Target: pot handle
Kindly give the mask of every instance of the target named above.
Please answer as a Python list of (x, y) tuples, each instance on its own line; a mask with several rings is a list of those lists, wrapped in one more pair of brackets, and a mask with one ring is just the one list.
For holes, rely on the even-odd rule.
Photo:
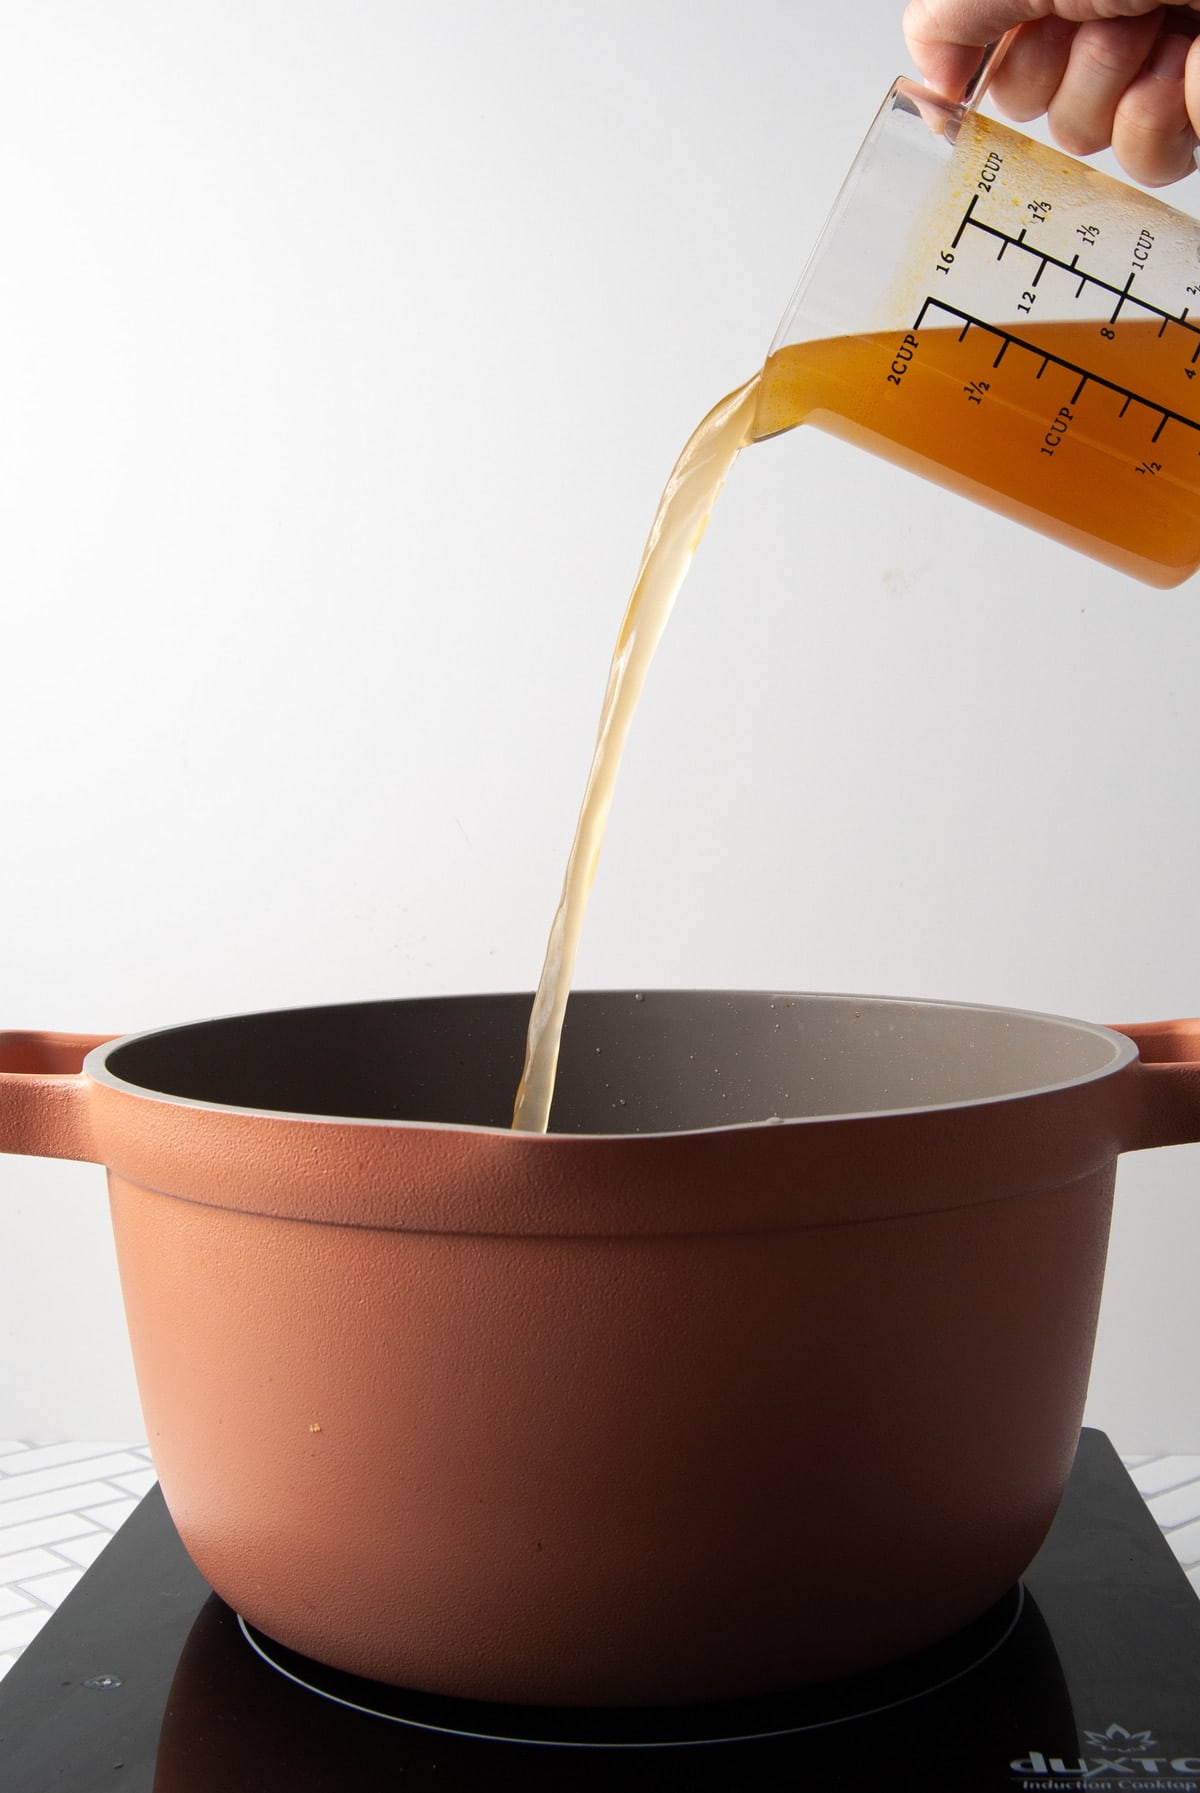
[(93, 1140), (88, 1107), (88, 1079), (81, 1074), (82, 1061), (91, 1050), (117, 1035), (89, 1036), (31, 1032), (0, 1032), (0, 1151), (35, 1156), (102, 1162)]
[(1132, 1039), (1139, 1048), (1139, 1060), (1131, 1086), (1137, 1097), (1130, 1127), (1121, 1149), (1130, 1150), (1200, 1141), (1200, 1017), (1121, 1026), (1115, 1029)]

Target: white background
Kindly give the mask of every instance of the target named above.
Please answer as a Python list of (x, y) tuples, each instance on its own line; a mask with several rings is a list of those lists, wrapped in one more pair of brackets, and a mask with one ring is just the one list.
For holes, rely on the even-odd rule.
[[(899, 0), (541, 0), (324, 0), (0, 3), (0, 494), (3, 1026), (118, 1032), (239, 1010), (417, 993), (532, 987), (562, 870), (614, 633), (652, 509), (675, 453), (704, 410), (757, 366), (845, 169), (903, 55)], [(732, 475), (654, 670), (623, 777), (579, 966), (580, 985), (761, 985), (966, 998), (1123, 1022), (1200, 1011), (1195, 909), (1200, 843), (1193, 791), (1200, 741), (1200, 608), (1196, 588), (1151, 592), (818, 434), (804, 430), (746, 454)], [(98, 1168), (0, 1160), (0, 1435), (134, 1436), (141, 1430)], [(1200, 1451), (1200, 1147), (1125, 1159), (1090, 1414), (1125, 1451)]]

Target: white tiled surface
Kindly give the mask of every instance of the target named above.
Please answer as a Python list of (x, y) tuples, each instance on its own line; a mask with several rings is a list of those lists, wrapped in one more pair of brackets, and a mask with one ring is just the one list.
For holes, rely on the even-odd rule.
[[(24, 1441), (0, 1441), (0, 1678), (99, 1554), (106, 1542), (155, 1482), (148, 1449), (142, 1444), (64, 1443), (42, 1446)], [(1126, 1465), (1196, 1590), (1200, 1595), (1200, 1456), (1125, 1457)]]
[(1178, 1559), (1186, 1570), (1192, 1586), (1200, 1595), (1200, 1456), (1126, 1457), (1124, 1461)]
[(40, 1629), (155, 1480), (148, 1449), (143, 1444), (64, 1443), (42, 1446), (25, 1441), (0, 1440), (0, 1678)]

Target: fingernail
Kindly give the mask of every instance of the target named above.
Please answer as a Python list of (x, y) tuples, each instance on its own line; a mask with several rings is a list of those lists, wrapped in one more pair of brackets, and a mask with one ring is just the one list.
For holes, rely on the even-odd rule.
[(1149, 69), (1155, 78), (1167, 82), (1180, 81), (1183, 77), (1191, 40), (1178, 32), (1167, 32), (1157, 41), (1149, 60)]

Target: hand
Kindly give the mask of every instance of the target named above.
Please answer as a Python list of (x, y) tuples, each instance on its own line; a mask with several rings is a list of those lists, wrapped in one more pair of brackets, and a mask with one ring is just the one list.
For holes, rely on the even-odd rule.
[(926, 84), (950, 97), (959, 97), (977, 68), (983, 48), (1015, 26), (1019, 28), (988, 90), (998, 107), (1016, 121), (1047, 115), (1053, 139), (1070, 154), (1087, 155), (1110, 146), (1125, 171), (1147, 187), (1166, 184), (1193, 172), (1200, 127), (1200, 0), (947, 0), (908, 0), (903, 25), (911, 54)]

